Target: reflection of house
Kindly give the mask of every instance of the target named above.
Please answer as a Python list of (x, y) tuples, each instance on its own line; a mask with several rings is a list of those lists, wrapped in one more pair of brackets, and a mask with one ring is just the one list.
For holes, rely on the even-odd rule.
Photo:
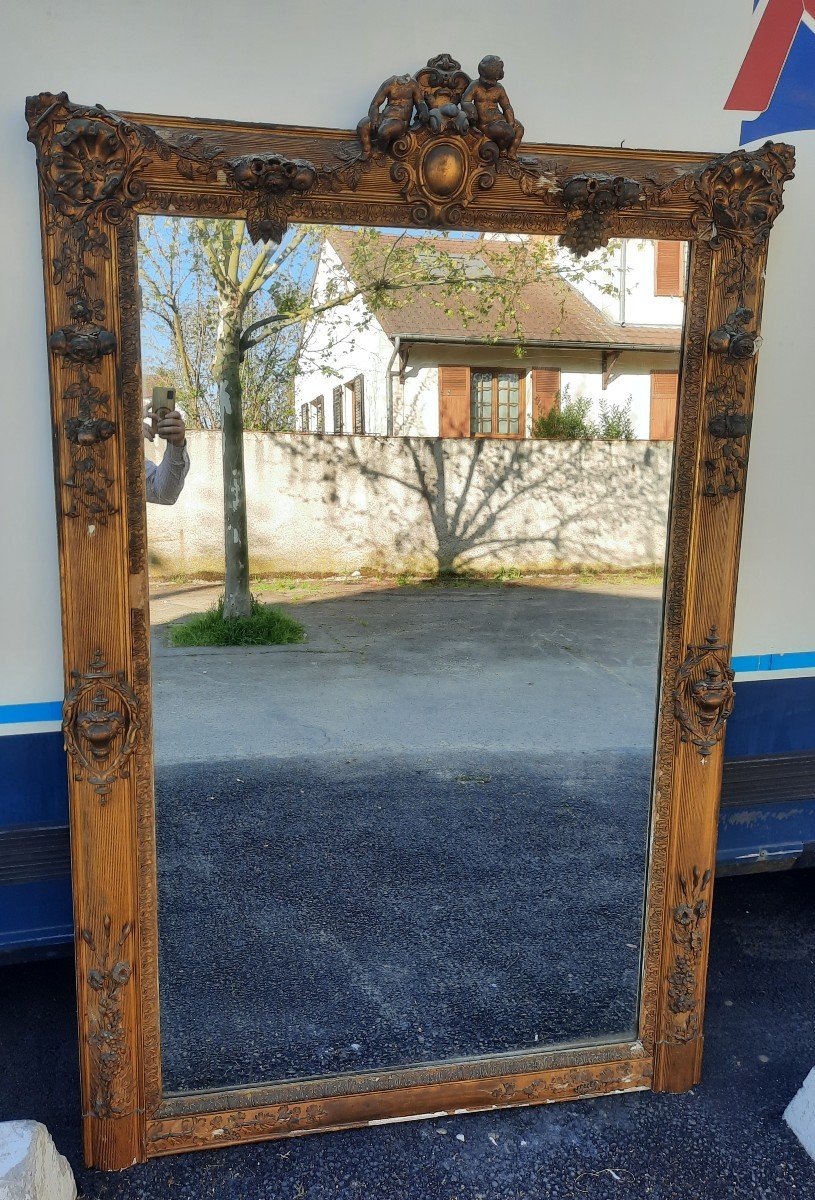
[[(534, 419), (550, 410), (562, 392), (619, 405), (630, 401), (636, 437), (661, 439), (673, 437), (684, 287), (684, 249), (680, 242), (627, 242), (616, 254), (626, 281), (624, 295), (609, 297), (588, 280), (578, 288), (557, 278), (526, 285), (520, 291), (521, 320), (527, 348), (523, 359), (517, 358), (513, 340), (484, 342), (495, 335), (495, 321), (485, 317), (465, 323), (420, 289), (408, 303), (372, 314), (361, 297), (318, 318), (307, 331), (308, 360), (316, 365), (296, 379), (297, 429), (325, 433), (360, 433), (456, 437), (528, 437)], [(332, 228), (324, 242), (315, 277), (315, 297), (350, 284), (356, 233)], [(496, 242), (479, 238), (445, 239), (444, 254), (467, 257), (477, 275), (487, 273)], [(396, 239), (382, 236), (383, 248)]]

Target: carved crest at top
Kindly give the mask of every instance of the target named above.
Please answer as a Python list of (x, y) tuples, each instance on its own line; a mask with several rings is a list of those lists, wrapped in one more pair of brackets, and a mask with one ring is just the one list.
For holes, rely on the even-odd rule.
[(492, 187), (499, 158), (515, 158), (524, 130), (517, 120), (503, 84), (504, 63), (497, 55), (486, 55), (479, 64), (477, 79), (472, 79), (448, 53), (433, 57), (417, 74), (392, 75), (381, 84), (357, 130), (363, 159), (367, 160), (377, 153), (395, 160), (390, 173), (405, 198), (414, 204), (413, 215), (416, 222), (455, 224), (476, 190)]

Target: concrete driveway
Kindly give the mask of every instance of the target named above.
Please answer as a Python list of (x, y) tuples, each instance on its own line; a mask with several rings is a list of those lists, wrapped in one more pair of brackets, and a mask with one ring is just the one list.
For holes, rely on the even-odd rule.
[(437, 752), (456, 747), (539, 751), (643, 748), (652, 745), (662, 588), (655, 584), (588, 582), (567, 579), (537, 583), (396, 586), (377, 582), (293, 582), (258, 591), (262, 599), (276, 603), (305, 626), (307, 641), (299, 646), (248, 648), (170, 648), (164, 625), (208, 606), (217, 598), (218, 587), (204, 584), (156, 585), (151, 600), (156, 763), (365, 751), (374, 753)]

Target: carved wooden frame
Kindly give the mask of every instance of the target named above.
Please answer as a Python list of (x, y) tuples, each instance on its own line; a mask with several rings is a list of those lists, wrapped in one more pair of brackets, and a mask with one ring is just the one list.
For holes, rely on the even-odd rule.
[[(70, 103), (65, 95), (39, 94), (26, 103), (29, 137), (37, 148), (59, 533), (75, 923), (84, 1144), (87, 1163), (112, 1170), (160, 1154), (425, 1114), (527, 1104), (636, 1089), (683, 1091), (699, 1081), (709, 920), (724, 723), (732, 705), (732, 676), (728, 664), (767, 240), (795, 160), (790, 146), (774, 145), (711, 159), (697, 154), (548, 145), (498, 146), (457, 115), (418, 119), (390, 143), (380, 138), (366, 155), (353, 132), (118, 114)], [(212, 1092), (164, 1096), (161, 1082), (149, 634), (136, 245), (139, 213), (247, 217), (255, 236), (274, 235), (290, 220), (385, 225), (465, 223), (468, 228), (558, 234), (577, 252), (612, 236), (690, 240), (691, 254), (671, 511), (638, 1031), (632, 1040)], [(459, 80), (454, 61), (443, 55), (424, 68), (424, 87)]]

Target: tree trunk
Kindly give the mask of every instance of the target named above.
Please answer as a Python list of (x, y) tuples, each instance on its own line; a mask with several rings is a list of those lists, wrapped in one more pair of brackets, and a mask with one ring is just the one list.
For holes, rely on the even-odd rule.
[(222, 460), (224, 495), (225, 561), (224, 618), (247, 617), (250, 611), (249, 571), (245, 480), (243, 450), (243, 420), (240, 375), (240, 353), (241, 317), (232, 306), (222, 305), (213, 368), (213, 375), (218, 388), (222, 427)]

